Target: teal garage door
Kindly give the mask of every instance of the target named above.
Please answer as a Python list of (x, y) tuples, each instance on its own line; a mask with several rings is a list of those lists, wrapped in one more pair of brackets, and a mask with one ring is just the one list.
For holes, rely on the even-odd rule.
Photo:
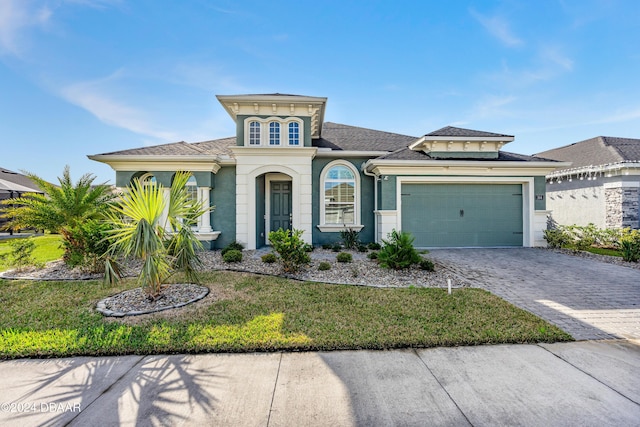
[(415, 237), (414, 245), (418, 247), (478, 247), (501, 246), (523, 246), (523, 216), (522, 185), (518, 184), (403, 184), (401, 190), (401, 211), (402, 229)]

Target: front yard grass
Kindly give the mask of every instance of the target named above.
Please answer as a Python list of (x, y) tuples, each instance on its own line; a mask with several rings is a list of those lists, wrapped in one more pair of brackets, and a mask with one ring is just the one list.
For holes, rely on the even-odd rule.
[[(45, 263), (47, 262), (56, 260), (61, 258), (63, 254), (62, 243), (62, 239), (60, 235), (49, 234), (40, 236), (33, 237), (36, 246), (33, 255), (36, 261)], [(0, 240), (0, 255), (6, 254), (10, 254), (12, 250), (10, 243), (14, 239), (12, 238)], [(4, 261), (0, 256), (0, 272), (10, 269), (11, 267), (6, 259)], [(19, 237), (22, 238), (29, 238), (27, 237)]]
[(93, 310), (99, 299), (136, 286), (133, 280), (124, 281), (118, 288), (106, 288), (98, 281), (41, 282), (0, 280), (0, 358), (37, 357), (57, 357), (81, 355), (164, 354), (175, 353), (358, 349), (377, 349), (510, 343), (550, 342), (571, 340), (570, 336), (551, 324), (483, 290), (470, 288), (454, 290), (452, 296), (442, 289), (416, 288), (386, 289), (292, 281), (287, 279), (232, 272), (205, 273), (203, 283), (212, 290), (205, 299), (181, 309), (122, 319), (105, 318)]

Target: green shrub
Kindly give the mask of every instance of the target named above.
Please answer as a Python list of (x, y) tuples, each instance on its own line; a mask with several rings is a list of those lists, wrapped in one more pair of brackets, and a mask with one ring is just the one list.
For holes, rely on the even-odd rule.
[(333, 245), (334, 244), (328, 243), (324, 243), (326, 244), (322, 244), (322, 249), (327, 250), (328, 250), (332, 249)]
[(269, 233), (269, 240), (274, 250), (278, 255), (283, 268), (285, 272), (293, 272), (297, 271), (305, 264), (310, 263), (310, 257), (305, 249), (307, 245), (301, 238), (303, 230), (285, 230), (281, 229)]
[(435, 271), (435, 267), (434, 263), (431, 260), (424, 258), (419, 262), (420, 269), (431, 272)]
[(318, 265), (318, 270), (323, 271), (330, 270), (331, 268), (331, 264), (327, 262), (320, 262), (319, 267)]
[(379, 243), (375, 242), (371, 242), (366, 246), (371, 250), (376, 250), (376, 251), (381, 249), (381, 245)]
[(230, 249), (226, 251), (222, 257), (223, 261), (227, 263), (238, 263), (242, 261), (243, 256), (241, 251), (236, 249)]
[(359, 232), (354, 229), (348, 228), (348, 229), (340, 232), (340, 235), (345, 249), (355, 249), (359, 244)]
[(20, 238), (12, 239), (9, 243), (12, 249), (10, 253), (11, 260), (10, 264), (16, 268), (19, 271), (28, 266), (33, 266), (38, 264), (33, 255), (36, 246), (32, 236), (27, 238)]
[(570, 241), (569, 235), (561, 228), (550, 229), (544, 230), (544, 237), (547, 242), (549, 248), (553, 248), (557, 249), (566, 247)]
[(357, 250), (360, 252), (364, 253), (368, 251), (368, 250), (367, 246), (363, 244), (359, 244), (357, 247)]
[(387, 240), (383, 240), (383, 246), (378, 254), (378, 258), (381, 267), (395, 269), (404, 269), (409, 267), (413, 264), (418, 263), (421, 259), (413, 245), (414, 238), (409, 233), (393, 230), (388, 236)]
[(107, 221), (89, 220), (69, 230), (63, 243), (64, 252), (63, 257), (64, 263), (71, 267), (80, 267), (91, 272), (104, 272), (104, 260), (109, 250), (111, 244), (108, 238), (112, 229)]
[(305, 252), (312, 252), (314, 250), (314, 246), (311, 244), (305, 244), (304, 247)]
[(367, 257), (372, 260), (377, 260), (378, 258), (378, 252), (377, 252), (374, 251), (367, 254)]
[(222, 249), (221, 254), (223, 256), (229, 251), (233, 250), (242, 251), (244, 248), (242, 244), (236, 241), (232, 241), (234, 242), (229, 243), (226, 247)]
[(628, 228), (624, 228), (621, 234), (620, 241), (620, 249), (622, 253), (623, 259), (628, 262), (637, 262), (640, 258), (640, 230), (632, 230)]
[(270, 253), (263, 255), (261, 258), (262, 262), (267, 263), (269, 264), (274, 263), (278, 260), (277, 259), (276, 255), (272, 253)]
[(345, 252), (341, 252), (337, 254), (336, 258), (338, 262), (345, 263), (351, 263), (352, 261), (352, 255), (349, 253)]
[(340, 252), (342, 250), (342, 246), (338, 243), (334, 243), (331, 248), (333, 252)]

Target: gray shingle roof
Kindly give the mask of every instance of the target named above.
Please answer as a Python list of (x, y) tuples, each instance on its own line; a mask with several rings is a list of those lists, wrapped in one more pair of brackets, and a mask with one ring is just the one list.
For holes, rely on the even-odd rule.
[(482, 131), (461, 128), (448, 126), (426, 134), (425, 136), (441, 136), (445, 137), (449, 136), (454, 137), (506, 137), (513, 138), (513, 135), (508, 135)]
[[(472, 157), (466, 158), (451, 158), (446, 160), (454, 160), (485, 161), (503, 161), (542, 162), (540, 161), (554, 162), (554, 160), (547, 159), (534, 156), (530, 156), (502, 151), (499, 151), (498, 158), (476, 158)], [(378, 159), (393, 160), (408, 160), (412, 161), (429, 160), (442, 160), (442, 158), (432, 156), (422, 151), (417, 151), (406, 148), (402, 148), (384, 156), (379, 157)]]
[(321, 148), (330, 148), (334, 150), (351, 151), (393, 151), (406, 146), (416, 141), (416, 137), (387, 132), (346, 125), (329, 122), (325, 122), (323, 126), (321, 138), (312, 141), (313, 146)]
[[(32, 181), (26, 176), (22, 174), (0, 167), (0, 179), (8, 182), (17, 184), (19, 186), (27, 187), (34, 190), (34, 192), (40, 192), (40, 191), (36, 184)], [(18, 191), (22, 191), (21, 187)]]
[(593, 138), (536, 154), (536, 156), (557, 160), (572, 162), (572, 168), (601, 165), (627, 161), (640, 161), (640, 139), (609, 137), (599, 136)]

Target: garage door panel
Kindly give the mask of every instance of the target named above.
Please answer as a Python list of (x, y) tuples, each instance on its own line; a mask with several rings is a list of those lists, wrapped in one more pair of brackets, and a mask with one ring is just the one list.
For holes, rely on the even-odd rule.
[(518, 184), (404, 184), (402, 188), (402, 229), (411, 233), (415, 238), (415, 245), (421, 247), (510, 246), (522, 246), (522, 186)]

